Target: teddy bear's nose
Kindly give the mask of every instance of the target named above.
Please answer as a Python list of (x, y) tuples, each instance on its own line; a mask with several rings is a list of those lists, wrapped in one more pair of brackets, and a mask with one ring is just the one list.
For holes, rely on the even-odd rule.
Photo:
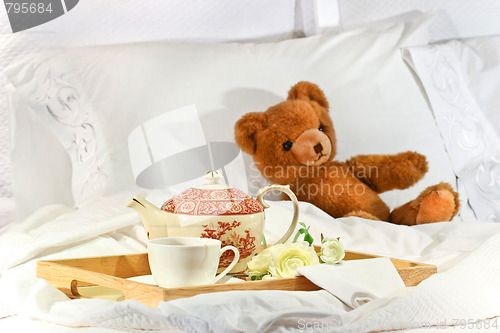
[(323, 145), (322, 147), (321, 143), (319, 143), (315, 145), (314, 148), (315, 152), (318, 153), (319, 153), (323, 151)]

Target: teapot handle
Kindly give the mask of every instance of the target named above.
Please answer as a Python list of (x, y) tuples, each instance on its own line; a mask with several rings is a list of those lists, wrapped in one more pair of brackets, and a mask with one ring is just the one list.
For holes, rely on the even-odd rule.
[(269, 206), (265, 201), (264, 203), (263, 197), (265, 193), (271, 190), (278, 190), (287, 194), (290, 198), (293, 204), (294, 211), (292, 220), (291, 224), (289, 228), (282, 238), (278, 240), (275, 244), (279, 244), (283, 243), (289, 239), (294, 231), (297, 225), (299, 214), (299, 208), (298, 201), (294, 193), (290, 189), (290, 185), (280, 185), (272, 184), (274, 185), (269, 185), (262, 188), (259, 191), (256, 199), (262, 204), (264, 208), (268, 208)]

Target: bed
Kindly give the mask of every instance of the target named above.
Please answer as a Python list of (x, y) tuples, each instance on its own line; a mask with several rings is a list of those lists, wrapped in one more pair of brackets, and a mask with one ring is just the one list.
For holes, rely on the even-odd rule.
[[(294, 0), (122, 1), (86, 0), (51, 22), (12, 34), (6, 15), (1, 20), (2, 70), (0, 168), (0, 331), (74, 332), (268, 332), (311, 331), (338, 332), (460, 330), (496, 330), (500, 325), (500, 121), (498, 114), (500, 79), (500, 4), (496, 1), (402, 0)], [(253, 195), (266, 183), (248, 156), (235, 149), (233, 125), (246, 112), (261, 111), (285, 98), (287, 90), (301, 79), (315, 82), (323, 89), (332, 106), (332, 117), (337, 132), (339, 161), (358, 154), (390, 154), (413, 149), (427, 156), (430, 172), (412, 188), (382, 194), (392, 209), (416, 197), (425, 187), (445, 180), (459, 192), (461, 208), (453, 221), (408, 227), (354, 217), (335, 219), (309, 203), (300, 202), (300, 220), (308, 225), (316, 242), (321, 234), (340, 237), (346, 249), (437, 265), (438, 273), (419, 284), (352, 309), (327, 291), (238, 291), (208, 294), (161, 303), (152, 309), (134, 300), (118, 302), (98, 298), (71, 300), (43, 279), (36, 279), (36, 262), (40, 260), (145, 253), (147, 236), (137, 214), (125, 205), (137, 192), (158, 205), (183, 189), (201, 182), (199, 175), (166, 181), (161, 188), (147, 188), (135, 180), (153, 163), (198, 146), (226, 144), (232, 158), (209, 161), (223, 172), (228, 183)], [(279, 239), (294, 211), (290, 202), (270, 197), (270, 208), (266, 210), (266, 239), (270, 244)], [(142, 136), (130, 136), (139, 127), (164, 145), (144, 147)], [(180, 111), (184, 118), (163, 116), (173, 110)]]

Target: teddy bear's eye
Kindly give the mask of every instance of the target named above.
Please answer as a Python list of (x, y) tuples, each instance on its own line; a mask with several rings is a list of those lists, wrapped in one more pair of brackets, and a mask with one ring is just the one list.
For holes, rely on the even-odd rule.
[(324, 129), (323, 125), (320, 125), (318, 129), (320, 131), (324, 131)]
[(287, 142), (283, 143), (283, 148), (285, 151), (289, 151), (292, 148), (293, 144), (291, 141), (285, 141)]

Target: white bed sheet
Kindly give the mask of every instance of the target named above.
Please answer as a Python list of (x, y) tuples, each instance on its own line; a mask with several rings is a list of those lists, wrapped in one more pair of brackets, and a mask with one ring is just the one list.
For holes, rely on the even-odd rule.
[[(193, 332), (218, 331), (232, 332), (269, 330), (279, 332), (299, 330), (299, 319), (317, 321), (326, 315), (338, 314), (346, 324), (342, 329), (360, 332), (370, 329), (391, 330), (400, 326), (409, 328), (410, 323), (429, 321), (435, 325), (440, 318), (451, 324), (453, 318), (480, 320), (500, 316), (500, 305), (487, 294), (500, 293), (500, 223), (479, 223), (447, 222), (411, 227), (356, 218), (334, 219), (310, 204), (302, 203), (300, 220), (311, 226), (310, 230), (318, 242), (320, 233), (333, 237), (340, 236), (347, 249), (385, 255), (437, 264), (440, 273), (404, 296), (376, 300), (353, 311), (347, 311), (339, 301), (325, 291), (311, 292), (237, 292), (201, 295), (192, 298), (162, 303), (158, 309), (148, 308), (133, 300), (118, 303), (104, 300), (85, 300), (71, 301), (43, 280), (35, 280), (35, 262), (41, 259), (136, 253), (146, 252), (145, 234), (135, 212), (124, 206), (133, 193), (122, 193), (112, 197), (96, 199), (77, 209), (57, 205), (46, 207), (21, 224), (12, 225), (0, 232), (0, 331), (8, 331), (20, 325), (48, 331), (53, 328), (63, 331), (59, 325), (68, 326), (72, 330), (82, 327), (132, 330), (148, 329), (155, 331), (176, 327)], [(267, 213), (266, 237), (270, 243), (277, 239), (292, 213), (290, 202), (273, 202)], [(449, 305), (460, 304), (467, 297), (468, 307)], [(411, 322), (394, 322), (406, 316)]]

